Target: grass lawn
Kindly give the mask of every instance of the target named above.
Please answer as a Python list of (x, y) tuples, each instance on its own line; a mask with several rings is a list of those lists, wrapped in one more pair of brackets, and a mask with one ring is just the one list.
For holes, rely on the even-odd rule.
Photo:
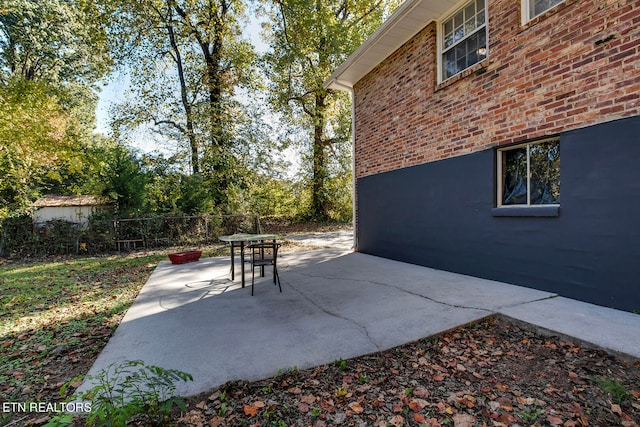
[[(167, 259), (166, 253), (162, 253), (84, 258), (78, 257), (57, 258), (30, 262), (4, 261), (0, 266), (0, 402), (47, 402), (62, 401), (75, 390), (97, 356), (103, 348), (142, 287), (159, 262)], [(206, 250), (204, 256), (217, 256), (226, 253), (222, 247)], [(0, 413), (0, 426), (12, 421), (10, 414)], [(60, 388), (67, 382), (71, 383), (66, 396), (60, 396)]]

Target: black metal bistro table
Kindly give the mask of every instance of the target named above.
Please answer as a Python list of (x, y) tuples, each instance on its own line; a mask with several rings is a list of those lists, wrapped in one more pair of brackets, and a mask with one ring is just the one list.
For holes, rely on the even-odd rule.
[(241, 233), (237, 234), (223, 236), (219, 236), (219, 240), (230, 244), (230, 256), (231, 266), (230, 270), (232, 282), (235, 278), (234, 255), (235, 248), (240, 247), (241, 276), (242, 287), (245, 287), (244, 255), (245, 245), (252, 242), (263, 242), (269, 240), (273, 241), (275, 243), (279, 236), (272, 234), (252, 234)]

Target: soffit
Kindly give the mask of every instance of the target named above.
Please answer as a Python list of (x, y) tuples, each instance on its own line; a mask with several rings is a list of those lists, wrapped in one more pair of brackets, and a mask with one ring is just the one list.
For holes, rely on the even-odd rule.
[(358, 81), (430, 23), (443, 15), (455, 6), (460, 0), (407, 0), (350, 56), (334, 72), (324, 83), (325, 87), (344, 91), (345, 87), (351, 88)]

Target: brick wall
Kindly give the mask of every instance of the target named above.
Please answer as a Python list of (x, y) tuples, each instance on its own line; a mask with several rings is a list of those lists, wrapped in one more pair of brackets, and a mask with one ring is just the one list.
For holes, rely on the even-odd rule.
[(520, 2), (511, 0), (488, 0), (489, 58), (444, 83), (437, 84), (437, 63), (436, 26), (433, 22), (355, 85), (356, 135), (355, 153), (357, 178), (472, 152), (492, 147), (556, 134), (563, 131), (640, 114), (640, 0), (569, 0), (525, 25), (521, 25)]

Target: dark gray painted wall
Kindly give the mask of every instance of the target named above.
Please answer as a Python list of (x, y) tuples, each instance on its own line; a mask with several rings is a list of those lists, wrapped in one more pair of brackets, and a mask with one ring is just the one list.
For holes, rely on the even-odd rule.
[(495, 203), (495, 150), (489, 150), (358, 179), (358, 244), (361, 252), (445, 270), (487, 278), (553, 292), (572, 298), (629, 311), (640, 310), (640, 116), (576, 130), (560, 135), (561, 157), (561, 203), (558, 217), (499, 217), (492, 214)]

